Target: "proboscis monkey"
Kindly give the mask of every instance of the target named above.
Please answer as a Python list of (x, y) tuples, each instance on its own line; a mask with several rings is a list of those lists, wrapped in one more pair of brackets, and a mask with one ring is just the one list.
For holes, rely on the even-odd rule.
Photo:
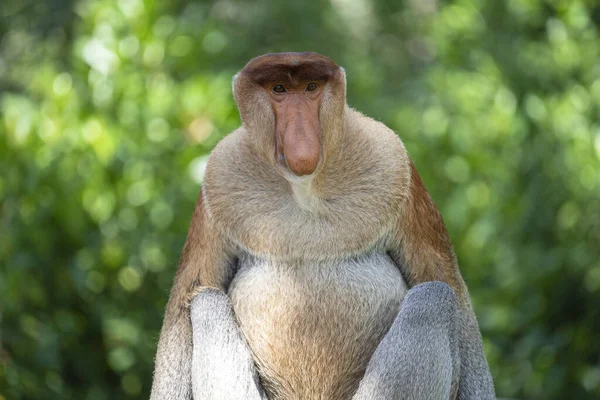
[(151, 399), (361, 399), (495, 399), (493, 385), (483, 350), (479, 328), (444, 223), (398, 136), (383, 124), (364, 116), (346, 105), (345, 71), (328, 58), (314, 53), (265, 54), (252, 60), (234, 77), (233, 90), (243, 124), (219, 143), (211, 156), (174, 283), (158, 345)]

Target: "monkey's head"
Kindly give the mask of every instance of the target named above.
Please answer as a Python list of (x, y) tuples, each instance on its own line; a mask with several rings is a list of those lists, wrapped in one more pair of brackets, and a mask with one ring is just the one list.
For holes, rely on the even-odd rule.
[(260, 154), (268, 159), (280, 173), (287, 177), (298, 177), (313, 176), (320, 170), (326, 159), (328, 143), (335, 141), (342, 128), (342, 122), (345, 105), (345, 70), (326, 57), (314, 52), (269, 54), (253, 58), (234, 78), (233, 87), (234, 95), (243, 123)]

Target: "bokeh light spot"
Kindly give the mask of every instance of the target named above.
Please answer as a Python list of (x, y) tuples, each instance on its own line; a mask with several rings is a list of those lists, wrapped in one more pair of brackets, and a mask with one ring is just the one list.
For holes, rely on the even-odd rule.
[(170, 128), (168, 122), (161, 118), (154, 118), (149, 122), (147, 130), (147, 134), (148, 138), (154, 142), (159, 142), (163, 141), (168, 137)]
[(72, 85), (72, 76), (68, 73), (65, 72), (58, 75), (55, 79), (53, 83), (53, 89), (54, 93), (58, 96), (63, 96), (67, 94), (71, 91)]
[(119, 62), (118, 58), (114, 52), (106, 47), (99, 39), (92, 39), (83, 47), (83, 58), (88, 65), (103, 75), (107, 75), (117, 69)]
[(481, 182), (476, 183), (472, 184), (467, 188), (467, 198), (470, 204), (475, 207), (481, 208), (486, 206), (489, 202), (490, 196), (490, 192), (488, 187), (485, 183)]
[(148, 44), (145, 49), (143, 57), (144, 64), (148, 66), (153, 67), (160, 65), (163, 60), (164, 56), (164, 44), (161, 42), (155, 41)]
[(126, 290), (132, 292), (137, 290), (141, 287), (142, 279), (140, 272), (136, 269), (130, 266), (126, 266), (120, 270), (118, 276), (118, 280), (121, 286)]
[(187, 128), (188, 137), (194, 142), (201, 143), (207, 140), (210, 136), (214, 130), (214, 126), (212, 122), (209, 118), (205, 117), (198, 117), (189, 124)]
[(588, 368), (583, 375), (582, 379), (582, 383), (585, 388), (590, 392), (596, 389), (600, 388), (600, 370), (599, 366), (594, 368)]
[(127, 198), (129, 203), (133, 206), (139, 206), (145, 203), (150, 199), (151, 193), (151, 181), (147, 180), (143, 180), (134, 183), (130, 186), (127, 192)]
[(130, 35), (120, 41), (119, 46), (119, 51), (122, 56), (126, 58), (132, 58), (138, 52), (140, 45), (139, 41), (137, 37), (133, 35)]
[(596, 266), (589, 269), (586, 274), (584, 281), (586, 288), (591, 292), (595, 292), (600, 290), (600, 266)]
[(164, 202), (156, 202), (152, 207), (150, 214), (150, 218), (152, 222), (157, 228), (161, 229), (165, 229), (172, 222), (174, 213), (172, 207), (168, 203)]
[(138, 342), (140, 335), (140, 328), (134, 321), (124, 318), (110, 318), (105, 321), (104, 330), (106, 336), (111, 343), (124, 343), (132, 345), (136, 344)]
[(136, 359), (135, 355), (132, 350), (127, 347), (121, 347), (116, 348), (109, 351), (108, 356), (108, 362), (110, 366), (114, 371), (118, 372), (122, 372), (130, 368), (134, 364)]
[(193, 39), (190, 36), (180, 35), (175, 38), (170, 44), (169, 50), (172, 55), (176, 57), (183, 57), (190, 53), (193, 47), (194, 43)]
[(119, 224), (120, 228), (126, 231), (130, 231), (135, 230), (138, 224), (138, 219), (135, 211), (131, 208), (127, 207), (120, 210), (118, 217)]
[(434, 136), (438, 136), (444, 134), (448, 125), (448, 118), (446, 114), (442, 108), (438, 107), (431, 107), (424, 112), (423, 117), (423, 127), (425, 135)]
[(133, 19), (139, 16), (144, 10), (144, 5), (143, 0), (119, 0), (118, 5), (124, 15), (130, 19)]
[(96, 222), (102, 223), (106, 221), (111, 217), (116, 205), (116, 199), (114, 193), (106, 191), (107, 192), (100, 193), (95, 189), (87, 189), (83, 195), (83, 204), (85, 209)]
[(53, 371), (48, 371), (45, 376), (45, 380), (48, 387), (52, 390), (56, 392), (61, 392), (62, 387), (63, 385), (63, 381), (61, 377), (57, 372)]
[(149, 270), (155, 272), (159, 272), (165, 269), (167, 264), (167, 260), (166, 256), (160, 247), (158, 243), (151, 241), (145, 241), (141, 247), (140, 254), (142, 260)]
[(78, 268), (85, 271), (92, 269), (95, 265), (96, 259), (91, 253), (88, 249), (85, 248), (78, 251), (75, 257), (75, 262)]
[(96, 119), (90, 119), (83, 127), (82, 131), (84, 139), (88, 142), (92, 143), (101, 136), (103, 132), (103, 128), (100, 122)]
[(581, 214), (580, 210), (577, 204), (571, 202), (567, 202), (563, 204), (559, 210), (557, 217), (557, 221), (559, 228), (566, 230), (573, 228), (578, 222)]
[(127, 374), (122, 377), (121, 384), (123, 389), (128, 395), (132, 396), (136, 396), (140, 394), (142, 389), (141, 379), (137, 375), (131, 374)]
[(40, 339), (42, 327), (40, 322), (34, 317), (30, 315), (22, 315), (20, 318), (20, 325), (23, 332), (31, 338), (36, 340)]
[(176, 22), (174, 18), (168, 15), (165, 15), (160, 17), (154, 25), (153, 30), (153, 34), (157, 37), (163, 38), (168, 36), (172, 33), (176, 26)]
[(459, 156), (451, 156), (445, 164), (445, 168), (446, 176), (453, 181), (459, 183), (465, 182), (469, 179), (470, 173), (470, 168), (468, 164), (464, 158)]
[(534, 120), (540, 121), (546, 118), (547, 113), (546, 108), (542, 100), (538, 96), (534, 95), (527, 95), (525, 102), (525, 110), (528, 116)]
[(496, 94), (494, 99), (494, 103), (495, 107), (503, 113), (510, 115), (514, 114), (517, 106), (517, 102), (515, 96), (511, 91), (506, 88), (500, 88)]
[(206, 52), (213, 54), (217, 53), (224, 49), (228, 42), (228, 38), (220, 31), (215, 30), (210, 32), (204, 37), (203, 42), (203, 46)]
[(97, 271), (93, 270), (89, 271), (86, 277), (86, 287), (93, 292), (98, 293), (102, 292), (104, 290), (106, 283), (106, 279), (104, 275)]
[(190, 177), (196, 182), (200, 184), (204, 181), (204, 176), (208, 161), (208, 156), (202, 156), (194, 159), (189, 165), (188, 169)]

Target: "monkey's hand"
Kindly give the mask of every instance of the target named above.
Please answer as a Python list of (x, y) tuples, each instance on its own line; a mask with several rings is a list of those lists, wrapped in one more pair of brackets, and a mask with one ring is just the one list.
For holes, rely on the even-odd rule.
[[(369, 363), (367, 369), (353, 400), (385, 399), (436, 400), (455, 399), (457, 391), (460, 372), (460, 366), (456, 316), (457, 310), (457, 301), (453, 290), (447, 285), (441, 282), (428, 282), (414, 286), (405, 296), (399, 313), (389, 331), (378, 346)], [(493, 397), (493, 388), (490, 389)]]
[(228, 297), (224, 292), (216, 289), (207, 288), (199, 292), (193, 299), (191, 303), (191, 318), (193, 333), (192, 390), (194, 399), (219, 400), (261, 400), (267, 398), (260, 387), (258, 377), (250, 351), (238, 328)]

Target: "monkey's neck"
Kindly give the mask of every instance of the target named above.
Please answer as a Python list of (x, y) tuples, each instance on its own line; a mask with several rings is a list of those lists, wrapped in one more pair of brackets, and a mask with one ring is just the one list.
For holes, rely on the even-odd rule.
[(294, 181), (289, 181), (294, 199), (301, 208), (314, 213), (318, 213), (322, 208), (322, 201), (314, 187), (314, 180), (312, 179), (306, 179)]

